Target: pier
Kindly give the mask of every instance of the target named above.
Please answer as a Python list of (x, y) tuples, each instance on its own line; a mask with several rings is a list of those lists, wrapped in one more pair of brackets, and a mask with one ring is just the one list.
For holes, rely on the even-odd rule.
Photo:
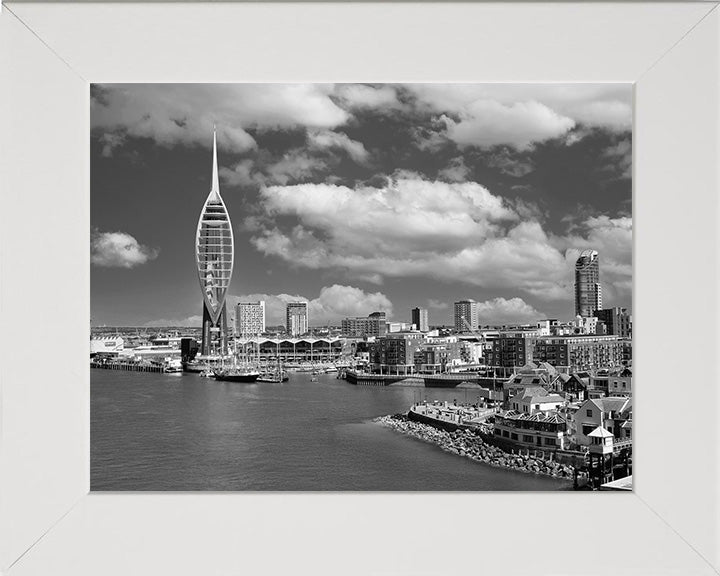
[(166, 371), (164, 366), (155, 364), (132, 362), (100, 362), (90, 361), (90, 367), (92, 368), (110, 370), (145, 372), (163, 373)]

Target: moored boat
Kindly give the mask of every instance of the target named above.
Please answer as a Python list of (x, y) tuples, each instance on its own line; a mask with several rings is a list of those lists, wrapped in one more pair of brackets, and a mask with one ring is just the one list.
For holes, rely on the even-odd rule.
[(259, 371), (251, 369), (232, 367), (230, 368), (223, 368), (214, 370), (213, 372), (215, 380), (234, 382), (253, 383), (257, 381), (260, 376)]

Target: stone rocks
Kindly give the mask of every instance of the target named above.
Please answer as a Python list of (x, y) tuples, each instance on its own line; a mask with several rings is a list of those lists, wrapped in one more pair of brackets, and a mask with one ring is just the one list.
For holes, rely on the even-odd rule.
[(378, 417), (374, 421), (379, 424), (401, 433), (438, 446), (445, 451), (452, 453), (494, 466), (508, 468), (525, 472), (548, 475), (553, 477), (567, 479), (573, 477), (574, 470), (571, 466), (560, 464), (555, 461), (547, 461), (524, 454), (509, 454), (497, 447), (484, 441), (480, 436), (470, 430), (458, 430), (451, 432), (425, 424), (409, 420), (405, 414), (399, 413), (392, 415)]

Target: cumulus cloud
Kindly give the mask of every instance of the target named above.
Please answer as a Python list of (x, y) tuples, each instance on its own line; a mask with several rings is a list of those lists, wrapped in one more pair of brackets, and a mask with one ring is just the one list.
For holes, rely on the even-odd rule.
[(574, 127), (575, 123), (572, 119), (559, 114), (543, 104), (533, 101), (516, 103), (507, 105), (491, 100), (479, 100), (470, 104), (461, 112), (459, 121), (444, 116), (448, 137), (457, 143), (461, 148), (470, 146), (487, 147), (506, 145), (522, 150), (530, 148), (534, 143), (562, 136)]
[(628, 179), (632, 177), (632, 144), (630, 139), (623, 139), (604, 150), (603, 157), (609, 161), (603, 168), (604, 171), (616, 174), (618, 178), (626, 178)]
[(285, 129), (299, 127), (323, 129), (334, 128), (346, 122), (351, 116), (331, 99), (334, 88), (331, 84), (144, 84), (125, 85), (114, 84), (96, 88), (91, 104), (91, 126), (105, 134), (113, 133), (154, 139), (160, 145), (170, 146), (178, 144), (209, 146), (213, 125), (217, 124), (218, 138), (226, 148), (236, 152), (243, 152), (256, 147), (256, 142), (247, 130)]
[(132, 235), (122, 232), (107, 232), (93, 231), (91, 238), (91, 264), (101, 267), (132, 268), (154, 259), (158, 256), (160, 250), (142, 245)]
[(499, 297), (478, 303), (479, 317), (481, 325), (501, 325), (512, 324), (531, 323), (542, 319), (545, 315), (537, 310), (522, 299), (517, 297), (509, 299)]
[(362, 143), (351, 139), (346, 134), (325, 130), (323, 131), (313, 131), (308, 134), (308, 141), (310, 148), (321, 149), (343, 149), (357, 164), (362, 164), (366, 162), (369, 154)]
[(251, 241), (262, 254), (280, 258), (291, 265), (311, 269), (332, 269), (347, 276), (379, 284), (386, 278), (431, 278), (446, 282), (470, 284), (501, 293), (508, 290), (520, 291), (542, 300), (564, 300), (572, 293), (574, 259), (581, 248), (594, 246), (605, 255), (604, 284), (620, 283), (609, 290), (618, 292), (629, 278), (632, 228), (631, 219), (590, 218), (573, 234), (562, 237), (547, 234), (536, 211), (526, 206), (513, 206), (475, 182), (458, 183), (432, 182), (406, 173), (383, 188), (367, 187), (352, 188), (325, 184), (310, 184), (267, 188), (261, 192), (261, 208), (266, 218)]
[(387, 85), (374, 86), (362, 84), (342, 84), (337, 86), (336, 93), (339, 98), (350, 108), (371, 108), (387, 110), (401, 108), (402, 105), (398, 98), (396, 90), (393, 86)]
[(461, 156), (451, 159), (447, 167), (439, 171), (438, 175), (441, 179), (452, 182), (464, 182), (468, 177), (470, 172), (469, 168), (465, 165), (464, 158)]
[(501, 84), (411, 84), (403, 87), (414, 94), (419, 106), (424, 106), (432, 112), (449, 114), (462, 113), (478, 101), (492, 101), (508, 106), (518, 103), (533, 101), (550, 109), (560, 116), (568, 117), (577, 123), (620, 131), (630, 130), (632, 122), (632, 93), (627, 84), (589, 84)]
[(313, 326), (331, 324), (338, 324), (344, 317), (359, 316), (365, 316), (375, 311), (385, 311), (389, 318), (392, 314), (393, 306), (390, 300), (381, 292), (366, 292), (356, 287), (344, 285), (335, 284), (331, 286), (323, 287), (317, 297), (310, 299), (302, 295), (276, 294), (266, 294), (258, 293), (239, 296), (232, 296), (228, 299), (232, 309), (239, 301), (255, 301), (264, 300), (266, 309), (266, 324), (271, 325), (284, 325), (286, 321), (286, 305), (291, 302), (308, 302), (309, 323)]

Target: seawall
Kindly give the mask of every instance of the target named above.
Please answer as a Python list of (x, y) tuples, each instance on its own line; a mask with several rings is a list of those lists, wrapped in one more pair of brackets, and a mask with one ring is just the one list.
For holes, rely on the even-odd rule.
[(409, 420), (404, 413), (375, 418), (375, 422), (401, 433), (438, 446), (442, 449), (489, 465), (530, 473), (542, 474), (561, 479), (572, 480), (574, 476), (574, 468), (569, 465), (534, 457), (526, 453), (512, 454), (488, 443), (473, 431), (459, 429), (452, 431), (442, 429), (426, 423)]

